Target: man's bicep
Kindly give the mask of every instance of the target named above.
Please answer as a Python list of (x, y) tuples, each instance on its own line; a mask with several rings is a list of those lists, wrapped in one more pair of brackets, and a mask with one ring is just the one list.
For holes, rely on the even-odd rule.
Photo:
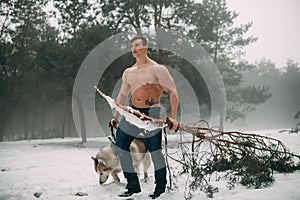
[(127, 95), (129, 94), (130, 90), (130, 86), (127, 80), (127, 72), (126, 70), (123, 74), (122, 78), (122, 82), (120, 92), (120, 94), (128, 96)]
[(167, 69), (168, 68), (162, 68), (162, 69), (159, 74), (159, 83), (163, 88), (166, 92), (171, 93), (169, 92), (176, 94), (177, 96), (177, 92), (173, 77), (171, 75)]

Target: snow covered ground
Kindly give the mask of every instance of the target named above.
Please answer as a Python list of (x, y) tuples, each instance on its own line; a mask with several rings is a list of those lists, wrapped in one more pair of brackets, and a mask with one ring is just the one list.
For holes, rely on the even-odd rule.
[[(124, 191), (125, 179), (121, 178), (121, 183), (117, 184), (110, 178), (105, 185), (98, 185), (98, 177), (94, 170), (93, 162), (90, 155), (95, 155), (99, 149), (109, 143), (106, 138), (98, 138), (91, 140), (83, 147), (80, 143), (80, 138), (67, 138), (65, 139), (37, 140), (28, 141), (4, 142), (0, 142), (0, 199), (6, 200), (25, 199), (53, 199), (57, 200), (62, 199), (66, 200), (71, 199), (90, 200), (109, 199), (121, 199), (117, 196)], [(214, 182), (215, 186), (219, 187), (219, 192), (214, 195), (214, 199), (221, 200), (300, 200), (300, 170), (294, 173), (290, 174), (275, 174), (275, 183), (271, 187), (259, 189), (248, 189), (239, 185), (231, 190), (227, 189), (225, 181)], [(300, 134), (296, 134), (280, 133), (276, 131), (264, 131), (259, 133), (279, 139), (293, 152), (300, 154)], [(177, 189), (165, 193), (158, 199), (169, 199), (180, 200), (184, 199), (184, 193), (186, 185), (186, 176), (180, 176), (176, 180)], [(141, 181), (142, 192), (136, 195), (134, 199), (149, 199), (148, 194), (154, 190), (153, 170), (150, 179), (147, 183)], [(170, 151), (176, 151), (176, 140), (178, 143), (178, 136), (174, 135), (169, 135), (169, 141), (174, 144), (169, 146)], [(208, 199), (204, 193), (200, 192), (195, 194), (194, 199)], [(178, 164), (171, 162), (171, 165), (178, 165)], [(78, 196), (78, 193), (85, 196)]]

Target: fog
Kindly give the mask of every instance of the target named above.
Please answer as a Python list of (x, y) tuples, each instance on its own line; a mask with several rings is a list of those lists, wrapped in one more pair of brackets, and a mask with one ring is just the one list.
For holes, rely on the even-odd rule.
[[(269, 92), (273, 94), (266, 102), (255, 106), (255, 110), (246, 114), (245, 121), (239, 120), (232, 123), (226, 122), (224, 126), (224, 130), (255, 131), (274, 129), (284, 129), (289, 130), (294, 127), (300, 122), (300, 119), (295, 119), (295, 115), (300, 109), (299, 101), (300, 97), (299, 82), (299, 71), (291, 72), (272, 75), (268, 74), (258, 77), (257, 72), (244, 73), (244, 80), (242, 87), (254, 86), (259, 87), (265, 86), (269, 88)], [(81, 137), (75, 127), (73, 116), (79, 114), (72, 113), (71, 104), (65, 99), (49, 103), (40, 98), (38, 92), (34, 92), (30, 99), (32, 101), (22, 101), (22, 99), (16, 102), (15, 106), (11, 108), (9, 113), (5, 118), (6, 121), (4, 129), (4, 140), (36, 139), (41, 138), (66, 137)], [(111, 117), (112, 113), (107, 103), (101, 97), (95, 96), (100, 102), (97, 103), (97, 119), (101, 131), (91, 123), (91, 115), (89, 110), (85, 110), (85, 119), (86, 133), (87, 137), (106, 136), (110, 134), (107, 124)], [(199, 115), (199, 105), (194, 105), (192, 96), (185, 95), (188, 87), (184, 81), (182, 86), (178, 85), (182, 93), (181, 98), (184, 102), (180, 102), (182, 114), (185, 114), (177, 119), (184, 123), (194, 123), (198, 121), (199, 116), (203, 116), (203, 112)], [(115, 99), (117, 91), (114, 91), (113, 96)], [(210, 124), (210, 126), (215, 126), (219, 124)], [(193, 90), (191, 85), (189, 90)]]
[(295, 119), (295, 115), (300, 109), (300, 96), (299, 83), (300, 79), (299, 75), (300, 73), (296, 71), (298, 73), (291, 73), (291, 72), (283, 74), (283, 72), (280, 74), (274, 75), (267, 74), (260, 77), (255, 72), (249, 73), (244, 73), (244, 81), (243, 86), (253, 85), (257, 87), (261, 87), (264, 86), (269, 88), (268, 91), (273, 95), (264, 103), (256, 106), (255, 111), (247, 113), (245, 120), (242, 124), (227, 124), (226, 128), (238, 128), (244, 130), (255, 130), (278, 129), (290, 129), (300, 122), (300, 119)]

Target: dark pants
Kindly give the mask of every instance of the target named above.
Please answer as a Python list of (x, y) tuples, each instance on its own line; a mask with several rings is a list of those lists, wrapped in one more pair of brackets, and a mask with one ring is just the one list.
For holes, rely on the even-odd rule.
[[(128, 122), (123, 118), (120, 123), (117, 130), (116, 137), (116, 147), (115, 149), (117, 157), (118, 155), (123, 170), (124, 176), (127, 180), (128, 184), (135, 184), (138, 180), (136, 172), (134, 171), (131, 154), (130, 155), (129, 147), (134, 138), (142, 138), (145, 142), (146, 148), (151, 154), (152, 161), (154, 165), (155, 173), (155, 180), (156, 184), (167, 184), (166, 175), (166, 169), (165, 160), (161, 150), (163, 149), (161, 145), (162, 141), (162, 131), (163, 130), (159, 129), (145, 133), (145, 131), (133, 125)], [(160, 107), (143, 108), (139, 108), (133, 107), (134, 109), (138, 110), (143, 113), (155, 118), (160, 118)]]

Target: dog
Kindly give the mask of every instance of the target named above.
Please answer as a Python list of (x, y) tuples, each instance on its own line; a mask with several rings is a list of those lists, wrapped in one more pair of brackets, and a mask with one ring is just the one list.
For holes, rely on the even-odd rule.
[[(118, 158), (115, 154), (114, 149), (114, 144), (110, 143), (109, 146), (107, 146), (103, 148), (97, 153), (96, 157), (91, 157), (93, 160), (96, 173), (99, 175), (99, 184), (102, 185), (106, 182), (110, 174), (115, 182), (120, 182), (120, 178), (118, 176), (118, 172), (119, 174), (122, 170), (119, 159)], [(148, 174), (147, 172), (150, 166), (151, 162), (151, 157), (150, 153), (146, 149), (145, 144), (141, 139), (135, 138), (130, 145), (130, 151), (132, 158), (133, 162), (133, 166), (136, 173), (139, 173), (139, 168), (141, 164), (143, 164), (144, 180), (146, 182), (148, 178)]]

